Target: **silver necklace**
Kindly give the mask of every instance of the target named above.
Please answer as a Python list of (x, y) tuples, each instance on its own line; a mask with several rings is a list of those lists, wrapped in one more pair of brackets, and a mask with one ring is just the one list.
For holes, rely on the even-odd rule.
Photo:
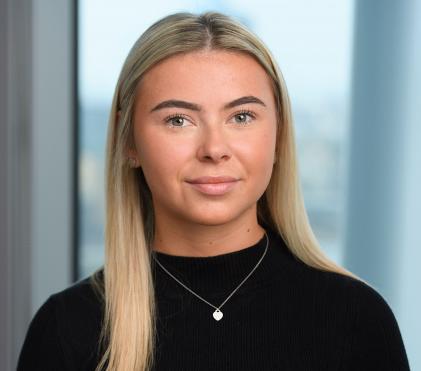
[(213, 313), (213, 318), (217, 321), (221, 320), (223, 316), (221, 309), (222, 307), (240, 287), (251, 275), (259, 265), (263, 259), (267, 251), (269, 243), (268, 237), (265, 230), (266, 241), (266, 245), (265, 250), (262, 256), (259, 260), (256, 265), (251, 271), (245, 278), (234, 290), (225, 300), (219, 307), (215, 306), (204, 299), (180, 281), (175, 277), (164, 267), (162, 265), (157, 259), (153, 253), (152, 255), (154, 259), (164, 271), (186, 289), (193, 294), (198, 298), (209, 305), (215, 309)]

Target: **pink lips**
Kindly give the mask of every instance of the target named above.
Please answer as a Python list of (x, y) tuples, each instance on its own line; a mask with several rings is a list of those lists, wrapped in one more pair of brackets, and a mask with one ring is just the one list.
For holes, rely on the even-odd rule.
[(232, 177), (227, 176), (223, 176), (211, 177), (206, 176), (190, 180), (187, 180), (187, 183), (191, 184), (194, 188), (205, 194), (212, 195), (221, 195), (226, 193), (233, 188), (237, 184), (238, 180)]

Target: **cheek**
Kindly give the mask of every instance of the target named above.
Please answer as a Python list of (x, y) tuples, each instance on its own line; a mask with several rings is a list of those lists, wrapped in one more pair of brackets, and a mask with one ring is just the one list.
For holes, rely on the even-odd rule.
[(136, 141), (137, 152), (139, 155), (140, 163), (143, 169), (146, 178), (150, 184), (151, 187), (159, 187), (159, 186), (174, 180), (174, 176), (178, 177), (179, 171), (191, 155), (191, 146), (187, 145), (168, 137), (156, 135), (152, 136), (147, 133), (143, 133), (142, 137), (137, 137), (142, 139)]
[(276, 141), (276, 131), (272, 132), (267, 132), (263, 134), (254, 136), (252, 140), (248, 143), (249, 145), (243, 148), (242, 155), (243, 161), (246, 165), (246, 168), (248, 180), (247, 184), (252, 188), (256, 198), (260, 198), (266, 190), (272, 176), (274, 156)]
[(256, 133), (245, 140), (237, 144), (238, 152), (242, 154), (242, 157), (247, 164), (257, 172), (264, 174), (270, 169), (271, 169), (273, 164), (276, 141), (276, 131), (266, 131), (262, 133)]

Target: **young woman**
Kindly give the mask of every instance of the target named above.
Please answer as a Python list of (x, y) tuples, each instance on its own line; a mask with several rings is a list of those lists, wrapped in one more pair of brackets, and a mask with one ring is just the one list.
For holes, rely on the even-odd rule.
[(106, 232), (105, 264), (95, 274), (50, 297), (38, 311), (31, 324), (20, 356), (18, 370), (383, 370), (409, 370), (406, 353), (396, 319), (388, 304), (376, 290), (350, 272), (328, 259), (320, 248), (309, 225), (299, 186), (291, 112), (286, 86), (271, 53), (260, 40), (242, 25), (220, 13), (208, 12), (203, 14), (177, 13), (157, 21), (138, 39), (127, 57), (118, 81), (111, 109), (107, 147)]

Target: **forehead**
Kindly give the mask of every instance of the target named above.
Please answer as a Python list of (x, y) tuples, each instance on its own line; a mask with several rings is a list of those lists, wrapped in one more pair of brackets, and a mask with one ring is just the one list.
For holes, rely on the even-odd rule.
[(225, 102), (246, 95), (256, 95), (268, 100), (273, 95), (270, 79), (263, 67), (251, 56), (245, 53), (228, 51), (206, 50), (176, 55), (168, 58), (155, 65), (143, 76), (138, 88), (138, 95), (137, 99), (146, 104), (155, 102), (162, 99), (169, 99), (173, 98), (186, 99), (200, 103), (207, 104)]

